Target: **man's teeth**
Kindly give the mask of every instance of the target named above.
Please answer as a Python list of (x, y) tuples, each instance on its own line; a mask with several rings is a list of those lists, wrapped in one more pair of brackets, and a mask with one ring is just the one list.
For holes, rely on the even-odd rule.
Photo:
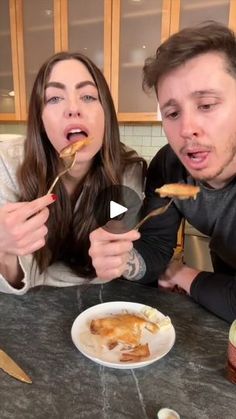
[(192, 153), (191, 156), (191, 158), (195, 159), (199, 158), (199, 155), (197, 154)]
[(199, 162), (203, 160), (205, 156), (203, 153), (189, 153), (189, 157), (193, 160), (197, 162)]

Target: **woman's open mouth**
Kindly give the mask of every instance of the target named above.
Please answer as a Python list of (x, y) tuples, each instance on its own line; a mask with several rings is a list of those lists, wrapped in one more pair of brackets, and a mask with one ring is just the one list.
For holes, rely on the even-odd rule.
[(77, 141), (82, 140), (88, 137), (87, 133), (84, 131), (73, 129), (74, 130), (69, 131), (66, 137), (68, 141), (73, 141), (73, 142)]

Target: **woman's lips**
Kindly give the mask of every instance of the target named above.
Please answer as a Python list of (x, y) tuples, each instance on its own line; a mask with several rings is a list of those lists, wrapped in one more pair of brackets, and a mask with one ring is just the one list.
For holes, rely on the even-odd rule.
[(64, 130), (64, 136), (68, 139), (69, 135), (75, 133), (82, 134), (84, 136), (88, 136), (88, 131), (86, 127), (84, 125), (80, 124), (69, 124)]
[(83, 140), (86, 138), (87, 138), (87, 134), (83, 131), (79, 132), (74, 131), (76, 132), (69, 132), (67, 136), (67, 140), (71, 141), (69, 142), (74, 142), (78, 141)]

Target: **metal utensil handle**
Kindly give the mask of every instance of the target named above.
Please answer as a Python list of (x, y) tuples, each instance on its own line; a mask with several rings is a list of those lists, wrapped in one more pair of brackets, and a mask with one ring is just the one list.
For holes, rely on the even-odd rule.
[(50, 194), (52, 191), (54, 187), (60, 178), (62, 176), (66, 173), (74, 166), (76, 159), (76, 154), (78, 153), (75, 153), (73, 160), (70, 166), (60, 173), (58, 175), (54, 180), (47, 193), (48, 194)]
[(173, 201), (173, 197), (165, 206), (158, 208), (152, 211), (148, 214), (141, 220), (140, 220), (134, 228), (134, 229), (138, 230), (148, 219), (153, 217), (159, 215), (163, 214), (169, 207), (172, 203)]

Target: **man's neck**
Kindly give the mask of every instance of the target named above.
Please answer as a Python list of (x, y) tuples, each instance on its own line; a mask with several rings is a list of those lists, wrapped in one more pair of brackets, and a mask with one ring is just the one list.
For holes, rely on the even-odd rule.
[(205, 185), (206, 187), (214, 189), (222, 189), (229, 184), (230, 184), (235, 177), (235, 175), (230, 178), (226, 179), (228, 180), (215, 179), (208, 181), (202, 181), (201, 183)]

